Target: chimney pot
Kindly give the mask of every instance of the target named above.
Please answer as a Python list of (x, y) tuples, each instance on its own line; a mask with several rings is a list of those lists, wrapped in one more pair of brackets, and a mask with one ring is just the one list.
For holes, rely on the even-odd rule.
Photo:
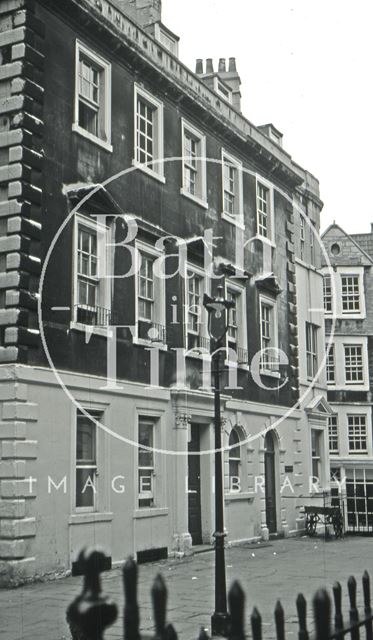
[(373, 233), (373, 223), (371, 223), (371, 233)]
[(212, 58), (208, 58), (206, 61), (206, 74), (213, 73), (214, 71), (213, 65), (213, 61)]
[(196, 64), (196, 74), (198, 75), (202, 75), (203, 73), (203, 60), (201, 59), (197, 59)]
[(226, 62), (225, 58), (220, 58), (219, 61), (219, 73), (225, 73), (226, 71)]
[(236, 61), (235, 57), (231, 57), (230, 59), (229, 57), (229, 72), (237, 72), (236, 65)]

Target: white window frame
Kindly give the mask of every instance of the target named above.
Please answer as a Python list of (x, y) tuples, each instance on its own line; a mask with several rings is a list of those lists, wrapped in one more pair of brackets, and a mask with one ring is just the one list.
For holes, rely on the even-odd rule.
[[(347, 419), (347, 433), (348, 449), (349, 455), (368, 455), (368, 419), (366, 413), (347, 413), (346, 417)], [(356, 434), (350, 434), (350, 426), (358, 426), (356, 425), (349, 425), (349, 418), (358, 418), (360, 419), (364, 418), (364, 425), (359, 425), (360, 427), (365, 426), (365, 433), (360, 428), (360, 433)], [(354, 440), (355, 444), (358, 440), (361, 444), (365, 440), (365, 448), (357, 449), (351, 448), (352, 441), (351, 439), (351, 435), (354, 435)]]
[[(140, 268), (139, 255), (145, 255), (151, 258), (155, 261), (163, 256), (162, 252), (158, 250), (153, 246), (139, 240), (135, 240), (135, 256), (134, 260), (135, 278), (135, 334), (133, 337), (133, 343), (146, 346), (156, 344), (158, 349), (167, 350), (167, 342), (162, 340), (158, 341), (139, 337), (139, 321), (147, 322), (146, 320), (139, 317), (139, 276)], [(158, 324), (165, 328), (166, 324), (165, 297), (165, 292), (166, 280), (160, 277), (153, 277), (154, 313), (153, 321), (149, 322), (149, 326), (153, 324)]]
[[(335, 370), (335, 382), (331, 385), (334, 390), (346, 390), (350, 389), (362, 391), (369, 391), (368, 354), (368, 340), (366, 336), (352, 336), (334, 335), (333, 342), (334, 348)], [(363, 382), (351, 383), (346, 381), (345, 370), (345, 346), (361, 346), (362, 350), (363, 364)]]
[[(164, 107), (163, 102), (154, 97), (151, 93), (141, 86), (135, 83), (134, 86), (134, 154), (133, 165), (137, 168), (163, 183), (165, 183), (164, 168)], [(139, 98), (149, 104), (155, 113), (155, 132), (153, 140), (153, 159), (155, 168), (153, 169), (138, 160), (138, 148), (137, 123), (137, 106)]]
[[(338, 414), (335, 413), (329, 416), (328, 421), (328, 435), (329, 455), (334, 455), (339, 456), (339, 433)], [(332, 425), (331, 422), (333, 419), (334, 423)], [(331, 446), (332, 444), (337, 446)]]
[[(266, 242), (272, 246), (275, 246), (275, 229), (274, 206), (274, 189), (272, 183), (260, 176), (256, 174), (256, 184), (255, 188), (256, 190), (255, 194), (256, 202), (256, 235), (261, 241)], [(266, 236), (261, 233), (259, 229), (259, 217), (258, 194), (258, 189), (259, 185), (263, 186), (264, 188), (268, 190), (268, 198), (269, 212), (268, 216), (269, 226), (269, 234)]]
[(152, 408), (150, 409), (145, 405), (139, 403), (134, 408), (132, 422), (133, 441), (138, 443), (138, 426), (141, 418), (154, 423), (153, 454), (154, 471), (153, 474), (153, 506), (139, 506), (139, 499), (138, 482), (139, 474), (138, 461), (139, 463), (138, 447), (133, 447), (134, 462), (133, 467), (133, 482), (134, 518), (155, 517), (159, 515), (168, 515), (167, 501), (166, 462), (164, 457), (158, 451), (166, 447), (165, 436), (165, 416), (164, 411)]
[(177, 39), (173, 37), (168, 31), (162, 28), (159, 23), (155, 23), (154, 27), (154, 31), (155, 39), (169, 52), (173, 55), (178, 57), (179, 53), (179, 43)]
[(184, 345), (189, 357), (199, 357), (209, 355), (211, 349), (207, 348), (208, 354), (203, 352), (199, 353), (197, 349), (204, 349), (204, 347), (196, 347), (189, 352), (188, 343), (189, 329), (189, 280), (188, 273), (190, 272), (200, 278), (202, 283), (202, 290), (200, 295), (201, 301), (201, 311), (200, 318), (204, 318), (205, 322), (200, 323), (200, 330), (198, 335), (208, 346), (210, 339), (208, 332), (208, 320), (207, 313), (203, 306), (203, 299), (204, 293), (209, 294), (210, 292), (210, 281), (206, 273), (202, 268), (197, 266), (189, 262), (185, 264), (184, 279), (184, 294), (185, 298), (184, 313)]
[[(364, 367), (364, 349), (363, 344), (358, 344), (354, 343), (350, 344), (349, 342), (343, 342), (344, 360), (344, 370), (345, 382), (346, 386), (353, 387), (364, 385), (365, 381), (364, 374), (365, 374)], [(361, 366), (356, 367), (355, 370), (361, 372), (361, 378), (355, 381), (347, 379), (346, 353), (346, 349), (360, 349), (361, 353)]]
[[(335, 347), (334, 343), (330, 345), (329, 350), (326, 354), (326, 380), (328, 386), (334, 386), (336, 382), (336, 374)], [(332, 372), (332, 376), (330, 375)]]
[[(312, 425), (310, 434), (311, 438), (311, 475), (318, 478), (319, 484), (321, 486), (323, 486), (324, 474), (324, 441), (323, 443), (324, 434), (323, 430), (316, 428), (315, 429)], [(313, 433), (319, 450), (314, 450), (313, 445)], [(314, 473), (314, 467), (315, 462), (317, 464), (318, 470), (318, 474), (317, 477)]]
[(305, 260), (305, 224), (304, 215), (302, 215), (302, 213), (299, 214), (300, 218), (300, 259), (303, 263)]
[(99, 261), (104, 261), (106, 265), (106, 269), (112, 273), (114, 264), (112, 248), (110, 245), (114, 229), (103, 225), (96, 220), (80, 214), (75, 214), (74, 219), (73, 244), (73, 308), (72, 319), (70, 323), (70, 328), (85, 331), (87, 327), (92, 332), (101, 335), (107, 336), (108, 330), (104, 327), (81, 323), (77, 319), (77, 307), (79, 306), (78, 295), (78, 248), (79, 226), (83, 226), (97, 234), (97, 273), (98, 287), (101, 288), (100, 301), (104, 304), (96, 304), (96, 307), (100, 307), (106, 309), (111, 313), (111, 306), (113, 279), (110, 277), (110, 273), (105, 273), (108, 277), (99, 279), (100, 270)]
[[(243, 163), (229, 153), (223, 148), (221, 152), (222, 172), (222, 218), (227, 221), (244, 230), (243, 199), (243, 179), (242, 175), (243, 171)], [(232, 165), (236, 172), (237, 180), (237, 193), (234, 191), (235, 205), (235, 213), (231, 214), (225, 210), (225, 163)]]
[[(260, 349), (263, 350), (264, 346), (263, 346), (262, 323), (263, 319), (262, 306), (264, 305), (271, 308), (271, 313), (273, 325), (272, 330), (273, 345), (269, 346), (272, 349), (278, 350), (279, 339), (278, 332), (278, 316), (277, 301), (270, 297), (260, 294), (259, 297), (259, 319), (260, 325), (259, 329), (260, 333)], [(280, 377), (279, 366), (279, 362), (272, 368), (267, 368), (263, 366), (262, 357), (260, 359), (260, 374), (263, 375), (279, 378)]]
[(314, 238), (316, 230), (315, 231), (315, 226), (312, 220), (310, 220), (309, 228), (310, 248), (310, 264), (311, 266), (315, 266), (315, 253)]
[[(332, 277), (330, 273), (323, 273), (323, 301), (324, 313), (327, 315), (332, 313), (333, 309), (333, 294)], [(326, 308), (330, 305), (330, 309)]]
[[(242, 466), (242, 453), (245, 448), (242, 444), (242, 440), (240, 430), (236, 425), (231, 430), (228, 441), (228, 493), (233, 494), (242, 492), (242, 483), (243, 479)], [(238, 443), (233, 448), (229, 441), (231, 436), (234, 431), (237, 435), (238, 439)], [(231, 462), (234, 462), (238, 464), (238, 475), (234, 477), (231, 473)], [(237, 477), (240, 491), (232, 490), (232, 484), (231, 479)], [(239, 456), (232, 455), (232, 451), (237, 447), (239, 448)]]
[[(347, 273), (341, 272), (340, 276), (341, 282), (341, 289), (342, 309), (342, 313), (345, 317), (347, 315), (349, 316), (353, 314), (360, 314), (361, 310), (361, 293), (360, 278), (358, 273), (354, 274), (355, 273)], [(343, 285), (343, 279), (357, 279), (357, 297), (358, 309), (346, 310), (343, 307), (344, 300)], [(353, 299), (351, 297), (345, 296), (345, 299), (350, 301)]]
[[(207, 196), (206, 161), (206, 136), (204, 135), (186, 120), (182, 117), (181, 122), (182, 155), (182, 186), (180, 190), (181, 194), (192, 200), (202, 207), (208, 209)], [(185, 155), (184, 157), (186, 132), (187, 132), (196, 140), (198, 147), (197, 158), (200, 158), (197, 161), (196, 173), (200, 186), (200, 193), (197, 194), (193, 194), (187, 190), (185, 182), (185, 170), (188, 163)]]
[[(137, 489), (137, 509), (150, 509), (156, 507), (155, 500), (156, 491), (155, 480), (156, 474), (155, 469), (156, 425), (158, 420), (149, 416), (144, 416), (140, 415), (138, 418), (137, 429), (137, 439), (138, 447), (136, 448), (137, 452), (137, 481), (136, 485)], [(145, 467), (140, 465), (140, 459), (139, 429), (141, 421), (142, 422), (151, 426), (152, 430), (152, 452), (151, 450), (153, 465)], [(151, 488), (147, 491), (141, 491), (140, 474), (140, 470), (145, 470), (146, 468), (150, 471), (149, 478), (150, 476)], [(141, 505), (140, 500), (151, 500), (153, 504), (147, 505)]]
[[(335, 272), (326, 267), (321, 270), (322, 275), (329, 275), (331, 279), (332, 298), (335, 293), (335, 299), (332, 299), (332, 312), (325, 311), (326, 316), (332, 316), (339, 319), (364, 319), (366, 316), (365, 293), (364, 288), (364, 267), (360, 266), (355, 266), (351, 267), (337, 267)], [(358, 276), (359, 287), (360, 311), (343, 311), (342, 302), (342, 282), (341, 278), (343, 275), (348, 276), (353, 275)]]
[[(319, 357), (318, 347), (320, 333), (319, 332), (320, 327), (316, 324), (308, 321), (306, 321), (305, 326), (305, 338), (306, 360), (306, 376), (308, 380), (313, 379), (317, 373), (318, 369)], [(307, 337), (308, 327), (310, 330), (310, 345), (311, 351), (307, 347)], [(310, 374), (309, 370), (308, 365), (309, 358), (310, 358), (312, 372)]]
[[(111, 64), (106, 60), (90, 49), (80, 41), (76, 39), (75, 54), (75, 87), (74, 110), (74, 120), (72, 126), (72, 130), (92, 142), (110, 152), (114, 151), (111, 141)], [(92, 61), (95, 66), (100, 68), (100, 71), (103, 75), (103, 86), (104, 94), (102, 107), (104, 110), (102, 117), (103, 122), (104, 138), (94, 135), (79, 125), (79, 67), (81, 54)]]
[[(236, 346), (237, 348), (247, 352), (247, 332), (246, 301), (246, 287), (226, 278), (225, 285), (225, 293), (227, 299), (229, 291), (238, 296), (238, 305), (236, 305), (237, 336)], [(240, 362), (238, 357), (237, 362), (238, 366), (244, 368), (250, 368), (248, 363)], [(229, 339), (228, 330), (226, 336), (226, 347), (229, 348)], [(231, 318), (232, 309), (229, 313)], [(229, 360), (228, 356), (227, 360)]]
[[(99, 431), (94, 421), (92, 421), (92, 427), (94, 430), (95, 452), (95, 464), (93, 465), (78, 464), (77, 453), (77, 442), (78, 420), (78, 415), (79, 411), (74, 406), (74, 413), (75, 417), (74, 424), (74, 436), (73, 441), (74, 451), (73, 458), (74, 462), (73, 477), (73, 512), (80, 514), (96, 512), (98, 509), (98, 499), (99, 497), (97, 483), (98, 474), (99, 446)], [(77, 506), (76, 500), (77, 480), (77, 470), (80, 468), (86, 468), (93, 469), (94, 482), (93, 483), (95, 490), (93, 490), (93, 505), (87, 506)], [(96, 419), (101, 421), (103, 418), (103, 410), (90, 407), (84, 407), (85, 411), (94, 413)], [(85, 414), (82, 414), (84, 418), (86, 418)], [(101, 413), (100, 417), (97, 416)]]
[[(230, 104), (232, 104), (232, 90), (227, 86), (225, 84), (218, 76), (219, 75), (215, 75), (214, 80), (214, 90), (219, 96), (220, 97)], [(224, 85), (224, 89), (226, 90), (228, 95), (224, 95), (226, 94), (220, 89), (219, 85), (220, 83)]]

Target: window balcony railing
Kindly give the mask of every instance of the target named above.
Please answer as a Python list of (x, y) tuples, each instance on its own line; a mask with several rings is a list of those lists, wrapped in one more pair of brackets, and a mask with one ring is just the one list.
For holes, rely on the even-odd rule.
[(260, 362), (260, 367), (262, 370), (269, 371), (275, 373), (279, 372), (279, 358), (277, 357), (271, 357), (267, 355), (269, 354), (262, 354), (262, 356)]
[(167, 336), (166, 328), (164, 325), (150, 321), (142, 320), (138, 320), (138, 338), (142, 340), (146, 340), (153, 343), (157, 343), (166, 344)]
[(210, 339), (203, 336), (197, 335), (189, 331), (187, 341), (187, 350), (193, 350), (197, 353), (200, 348), (202, 353), (210, 353)]
[(116, 323), (115, 322), (113, 310), (98, 306), (92, 306), (80, 304), (75, 305), (75, 314), (76, 322), (81, 324), (86, 325), (101, 327), (109, 326)]
[(247, 350), (240, 347), (237, 347), (236, 351), (237, 353), (237, 363), (240, 365), (247, 365), (248, 363), (248, 352)]

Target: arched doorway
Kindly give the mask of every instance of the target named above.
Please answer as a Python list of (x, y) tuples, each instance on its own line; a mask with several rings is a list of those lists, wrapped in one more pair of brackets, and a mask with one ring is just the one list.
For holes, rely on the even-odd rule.
[(270, 430), (266, 435), (264, 444), (265, 452), (265, 488), (266, 510), (266, 523), (270, 534), (271, 533), (277, 533), (276, 498), (276, 471), (275, 448), (275, 443), (273, 434)]

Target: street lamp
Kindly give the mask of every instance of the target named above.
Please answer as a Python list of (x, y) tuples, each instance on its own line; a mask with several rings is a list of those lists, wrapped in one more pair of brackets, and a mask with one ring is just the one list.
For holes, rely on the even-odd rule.
[(215, 540), (215, 610), (211, 618), (211, 625), (212, 635), (228, 636), (229, 616), (227, 609), (225, 557), (224, 539), (226, 535), (224, 531), (224, 495), (222, 461), (220, 387), (220, 349), (224, 346), (223, 342), (229, 327), (229, 312), (234, 306), (234, 302), (223, 298), (223, 286), (218, 286), (218, 296), (213, 298), (205, 294), (203, 304), (208, 314), (208, 330), (211, 341), (211, 348), (214, 379), (214, 419), (215, 441), (215, 530), (214, 534)]

